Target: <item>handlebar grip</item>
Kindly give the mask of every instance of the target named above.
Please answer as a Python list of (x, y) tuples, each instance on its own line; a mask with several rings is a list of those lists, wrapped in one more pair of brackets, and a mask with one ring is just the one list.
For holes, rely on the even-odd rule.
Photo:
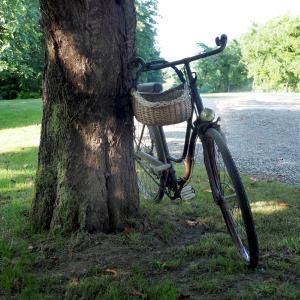
[(140, 57), (134, 57), (129, 60), (129, 65), (132, 67), (130, 68), (143, 67), (146, 65), (146, 62)]
[(222, 33), (221, 37), (216, 37), (215, 42), (217, 46), (224, 47), (226, 46), (228, 38), (227, 39), (227, 35), (223, 34)]

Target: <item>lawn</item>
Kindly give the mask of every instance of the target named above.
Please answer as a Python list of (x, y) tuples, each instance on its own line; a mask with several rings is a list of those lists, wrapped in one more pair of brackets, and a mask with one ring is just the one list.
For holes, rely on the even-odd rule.
[(36, 166), (42, 104), (40, 100), (16, 100), (12, 101), (0, 101), (0, 295), (0, 299), (179, 299), (300, 299), (300, 219), (300, 188), (272, 181), (253, 180), (244, 176), (246, 188), (250, 199), (259, 237), (261, 257), (259, 267), (255, 270), (250, 270), (245, 267), (242, 260), (238, 257), (224, 226), (220, 213), (212, 201), (207, 179), (201, 167), (195, 168), (195, 177), (191, 183), (197, 190), (197, 198), (191, 201), (173, 202), (166, 198), (159, 204), (150, 203), (142, 199), (141, 202), (144, 221), (139, 228), (127, 228), (122, 234), (114, 235), (77, 233), (67, 236), (58, 231), (36, 235), (31, 231), (30, 220), (30, 212)]

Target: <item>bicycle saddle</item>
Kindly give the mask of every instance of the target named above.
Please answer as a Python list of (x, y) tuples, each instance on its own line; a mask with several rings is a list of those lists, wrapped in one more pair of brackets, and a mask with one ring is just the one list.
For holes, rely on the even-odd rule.
[(147, 83), (139, 84), (137, 86), (137, 91), (141, 93), (160, 93), (163, 89), (163, 87), (161, 83), (157, 82), (149, 82), (151, 83)]

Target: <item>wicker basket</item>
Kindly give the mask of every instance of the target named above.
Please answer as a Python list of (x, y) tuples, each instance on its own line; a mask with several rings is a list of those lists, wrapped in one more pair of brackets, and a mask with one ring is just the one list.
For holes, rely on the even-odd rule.
[(158, 94), (142, 93), (135, 91), (132, 92), (133, 100), (133, 106), (134, 114), (137, 120), (142, 123), (148, 125), (156, 125), (161, 126), (179, 123), (185, 121), (191, 117), (192, 113), (192, 107), (191, 100), (187, 86), (181, 85), (177, 87)]

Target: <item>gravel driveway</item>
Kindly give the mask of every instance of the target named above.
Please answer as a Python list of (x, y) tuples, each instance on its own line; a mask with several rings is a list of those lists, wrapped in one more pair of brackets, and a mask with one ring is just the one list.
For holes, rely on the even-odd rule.
[[(213, 108), (221, 118), (221, 122), (223, 130), (226, 134), (228, 145), (232, 153), (241, 172), (252, 175), (264, 178), (273, 178), (285, 182), (300, 185), (300, 94), (274, 94), (252, 93), (237, 93), (235, 94), (226, 94), (215, 96), (203, 96), (205, 106)], [(184, 141), (184, 124), (177, 124), (179, 125), (167, 126), (165, 129), (168, 142), (172, 143), (173, 153), (178, 151), (179, 147)]]

